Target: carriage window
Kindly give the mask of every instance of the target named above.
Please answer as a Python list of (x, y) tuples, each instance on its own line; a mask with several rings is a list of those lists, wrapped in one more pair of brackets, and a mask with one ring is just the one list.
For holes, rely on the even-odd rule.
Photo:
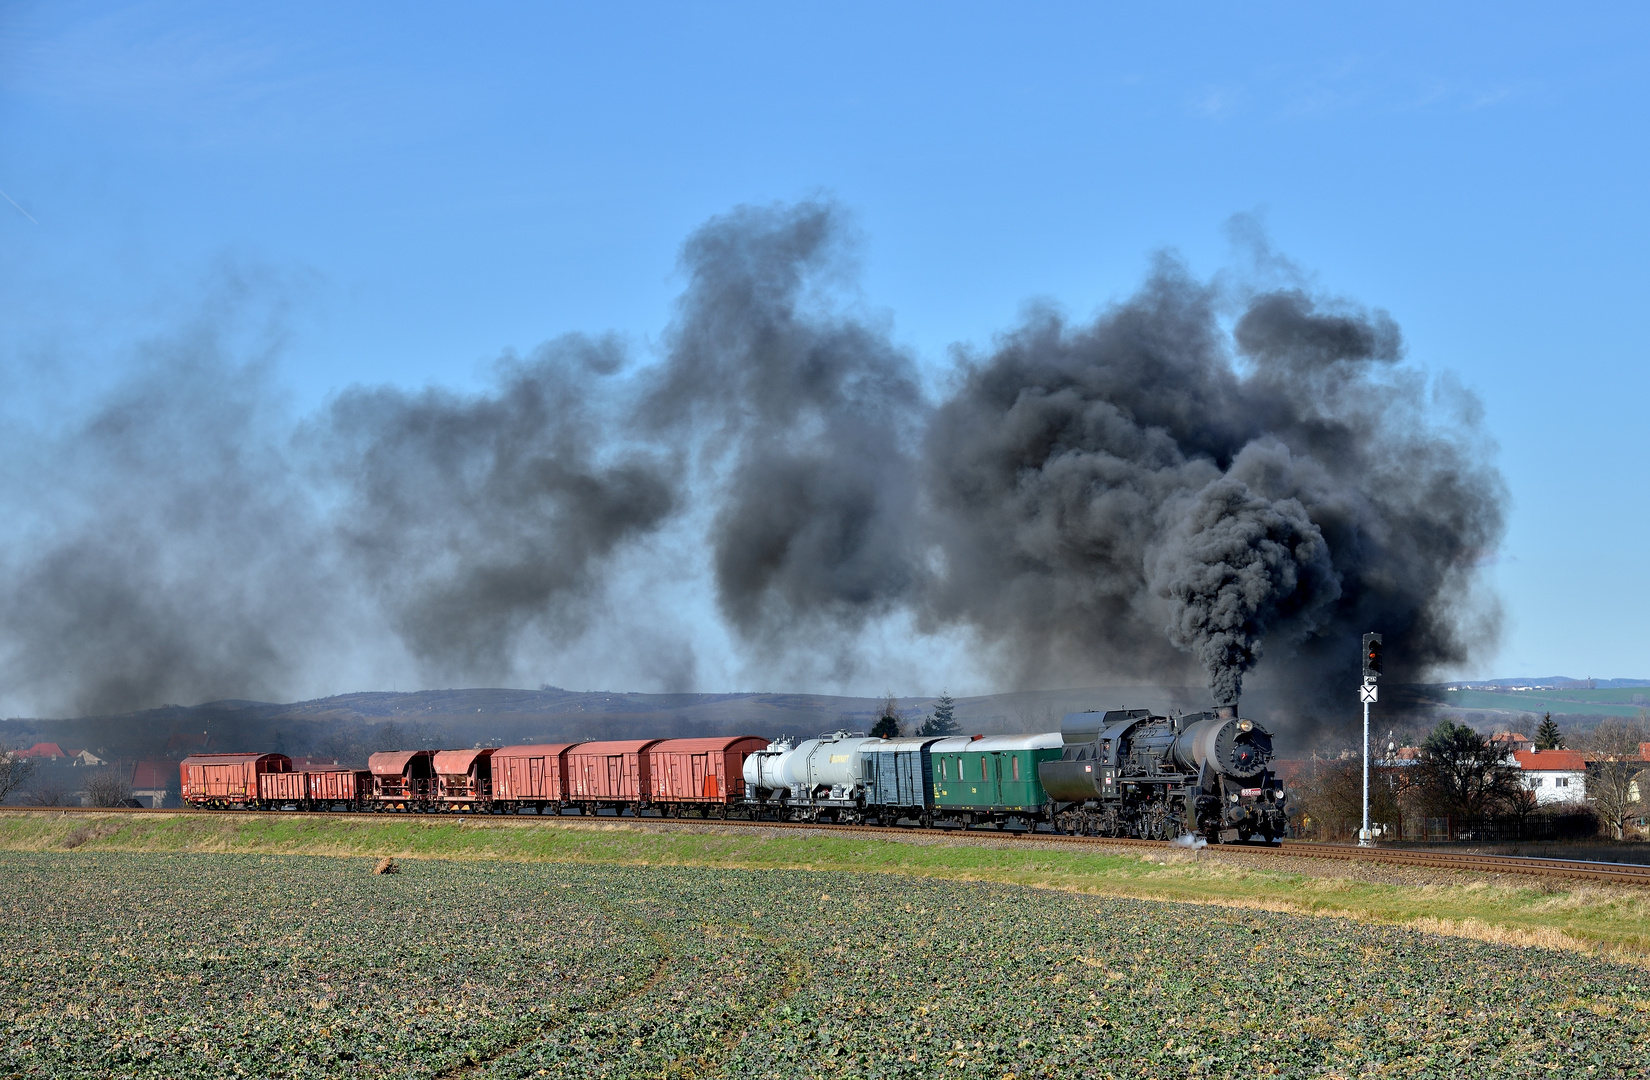
[(1020, 761), (1017, 755), (1011, 758), (1012, 764), (1012, 778), (1016, 781), (1020, 780)]
[(981, 768), (981, 774), (980, 779), (983, 781), (988, 779), (988, 758), (982, 755), (980, 760)]
[(948, 779), (949, 775), (948, 764), (946, 759), (941, 758), (941, 771), (942, 779)]

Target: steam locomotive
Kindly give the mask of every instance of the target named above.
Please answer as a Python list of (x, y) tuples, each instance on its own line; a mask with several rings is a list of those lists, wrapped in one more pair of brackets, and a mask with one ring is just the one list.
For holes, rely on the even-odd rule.
[(1270, 733), (1229, 708), (1170, 717), (1136, 709), (1068, 714), (1056, 734), (881, 739), (841, 730), (797, 743), (749, 737), (543, 744), (441, 751), (384, 751), (371, 755), (367, 769), (294, 770), (285, 754), (194, 754), (180, 764), (183, 800), (197, 807), (402, 812), (635, 814), (940, 827), (990, 826), (1016, 832), (1051, 830), (1072, 834), (1170, 840), (1193, 832), (1215, 842), (1273, 842), (1285, 833), (1285, 791), (1267, 766), (1273, 752)]
[(1049, 828), (1069, 834), (1167, 840), (1195, 833), (1212, 842), (1274, 842), (1286, 832), (1286, 792), (1268, 767), (1273, 751), (1271, 734), (1229, 706), (1211, 712), (1166, 716), (1135, 709), (1067, 714), (1058, 733), (1022, 736), (877, 739), (839, 732), (799, 743), (779, 742), (749, 755), (744, 761), (745, 808), (756, 816), (792, 820), (964, 826), (991, 824), (1016, 831)]

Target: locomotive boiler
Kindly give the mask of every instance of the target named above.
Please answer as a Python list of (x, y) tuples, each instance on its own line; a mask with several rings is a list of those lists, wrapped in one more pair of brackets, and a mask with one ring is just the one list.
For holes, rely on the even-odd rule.
[(1041, 763), (1038, 770), (1049, 800), (1048, 813), (1058, 831), (1082, 835), (1123, 836), (1165, 840), (1197, 832), (1212, 843), (1259, 840), (1271, 843), (1286, 833), (1285, 791), (1268, 767), (1273, 751), (1271, 734), (1249, 719), (1238, 717), (1236, 706), (1223, 706), (1214, 711), (1165, 717), (1142, 709), (1068, 714), (1061, 724), (1063, 747), (1060, 759)]

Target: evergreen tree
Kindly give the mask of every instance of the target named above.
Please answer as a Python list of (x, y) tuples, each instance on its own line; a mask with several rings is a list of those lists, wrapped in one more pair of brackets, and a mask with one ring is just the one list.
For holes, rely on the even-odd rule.
[(942, 691), (932, 712), (918, 732), (920, 736), (931, 737), (955, 736), (960, 731), (954, 718), (954, 701), (948, 693)]
[(882, 703), (881, 714), (869, 735), (879, 738), (899, 738), (901, 720), (896, 699), (890, 690)]
[(1536, 750), (1565, 749), (1563, 735), (1549, 713), (1545, 714), (1543, 719), (1536, 732), (1534, 743)]

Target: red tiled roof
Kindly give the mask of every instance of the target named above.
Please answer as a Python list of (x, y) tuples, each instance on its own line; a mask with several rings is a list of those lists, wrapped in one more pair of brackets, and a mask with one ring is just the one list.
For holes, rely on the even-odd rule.
[(1491, 742), (1527, 742), (1531, 741), (1528, 737), (1521, 733), (1505, 732), (1495, 734), (1491, 738)]
[(18, 757), (29, 758), (58, 758), (67, 756), (57, 743), (37, 743), (29, 748), (18, 753)]
[(1518, 751), (1513, 756), (1522, 770), (1539, 770), (1580, 772), (1585, 770), (1585, 759), (1580, 751), (1568, 750), (1547, 750), (1543, 751)]

